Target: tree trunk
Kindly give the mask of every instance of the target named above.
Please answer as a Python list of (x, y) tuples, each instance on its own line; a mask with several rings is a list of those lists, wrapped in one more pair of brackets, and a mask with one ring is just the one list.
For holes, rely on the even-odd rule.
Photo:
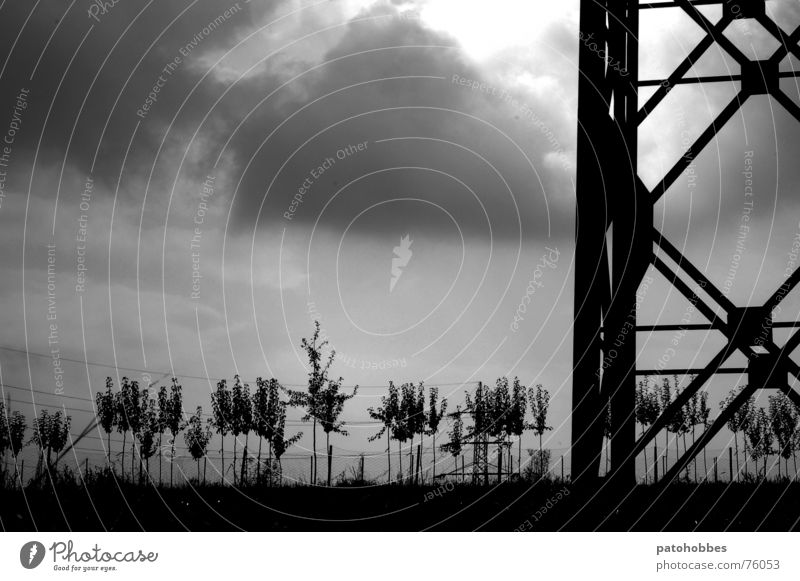
[(412, 433), (411, 438), (409, 453), (409, 483), (413, 483), (413, 459), (414, 441), (414, 437)]
[(111, 452), (110, 439), (110, 435), (111, 431), (107, 432), (107, 447), (108, 461), (109, 467), (111, 470)]
[(544, 475), (544, 460), (542, 456), (542, 437), (543, 433), (541, 431), (539, 434), (539, 448), (540, 454), (539, 458), (540, 470), (539, 478), (541, 479)]
[(736, 469), (737, 471), (736, 478), (738, 482), (740, 479), (740, 471), (739, 456), (738, 437), (738, 433), (735, 432), (734, 435), (735, 448), (736, 460)]
[(403, 472), (402, 463), (402, 445), (401, 441), (398, 440), (398, 450), (399, 466), (399, 470), (400, 478), (398, 482), (398, 483), (402, 483)]
[(163, 468), (163, 445), (162, 441), (163, 437), (163, 434), (159, 434), (159, 486), (161, 486), (163, 482), (162, 480)]
[(329, 443), (330, 432), (326, 432), (326, 446), (328, 458), (327, 484), (329, 488), (331, 485), (331, 473), (332, 465), (331, 467), (332, 457), (332, 449)]
[(221, 475), (221, 482), (224, 486), (225, 481), (225, 477), (224, 454), (224, 436), (221, 432), (221, 467), (220, 471)]
[(422, 452), (424, 444), (424, 434), (420, 432), (420, 443), (418, 453), (418, 459), (417, 464), (418, 468), (416, 478), (417, 484), (424, 483), (424, 474), (422, 471)]
[(205, 454), (203, 460), (203, 484), (205, 487), (206, 483), (206, 475), (207, 461), (207, 457)]
[(390, 435), (390, 431), (387, 427), (387, 460), (388, 464), (387, 483), (392, 483), (391, 462), (391, 456), (390, 445), (391, 439)]
[(232, 468), (233, 480), (234, 486), (236, 486), (236, 447), (238, 436), (237, 434), (234, 434), (233, 451), (233, 464)]
[(522, 473), (522, 463), (521, 459), (522, 443), (522, 434), (519, 434), (518, 449), (518, 472), (521, 479)]
[(247, 457), (248, 445), (249, 433), (247, 433), (246, 436), (245, 446), (244, 447), (241, 468), (240, 485), (246, 485), (247, 481)]
[(432, 436), (433, 440), (433, 453), (432, 474), (432, 484), (435, 484), (436, 480), (436, 433), (434, 432)]
[(197, 466), (197, 475), (198, 487), (200, 484), (200, 459), (199, 456), (196, 460)]
[(170, 468), (170, 486), (172, 487), (174, 483), (174, 470), (175, 448), (175, 434), (172, 434), (171, 443), (171, 456), (172, 460)]
[(317, 483), (317, 458), (316, 435), (316, 429), (317, 423), (315, 416), (313, 419), (312, 441), (313, 449), (313, 474), (312, 476), (314, 485)]
[(125, 464), (125, 459), (124, 457), (125, 453), (126, 441), (127, 431), (123, 431), (123, 443), (122, 448), (121, 471), (121, 477), (123, 482), (125, 478), (124, 474)]
[(257, 461), (257, 483), (261, 484), (260, 483), (261, 480), (260, 477), (261, 458), (262, 442), (263, 438), (259, 434), (259, 443)]

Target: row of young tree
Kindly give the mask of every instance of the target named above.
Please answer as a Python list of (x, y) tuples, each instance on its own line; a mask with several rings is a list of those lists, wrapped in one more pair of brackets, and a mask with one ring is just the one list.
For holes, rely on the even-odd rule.
[[(522, 436), (525, 430), (533, 430), (539, 439), (539, 474), (544, 474), (542, 446), (542, 435), (551, 428), (547, 423), (550, 395), (541, 385), (527, 389), (516, 377), (511, 384), (507, 378), (497, 378), (494, 388), (479, 383), (473, 395), (465, 394), (465, 410), (460, 406), (447, 415), (447, 399), (438, 402), (438, 387), (429, 389), (426, 408), (425, 384), (405, 383), (398, 388), (390, 381), (387, 395), (382, 397), (380, 407), (367, 409), (370, 417), (383, 423), (380, 431), (371, 437), (371, 441), (386, 435), (388, 468), (391, 478), (391, 440), (397, 441), (398, 449), (399, 481), (404, 478), (402, 463), (402, 449), (406, 441), (410, 441), (408, 478), (419, 479), (420, 462), (413, 464), (414, 437), (418, 435), (421, 449), (425, 435), (433, 438), (432, 479), (436, 479), (436, 439), (442, 419), (447, 417), (452, 426), (448, 434), (449, 440), (437, 448), (454, 458), (456, 474), (459, 460), (468, 445), (473, 447), (473, 475), (478, 476), (478, 471), (483, 471), (484, 480), (488, 480), (488, 448), (491, 442), (497, 446), (497, 464), (502, 467), (502, 459), (508, 454), (507, 466), (511, 466), (512, 441), (516, 439), (518, 446), (518, 472), (522, 473)], [(470, 424), (465, 430), (464, 417), (469, 418)], [(527, 411), (531, 412), (532, 422), (527, 421)], [(478, 465), (475, 458), (483, 458), (482, 465)]]
[[(28, 429), (26, 416), (18, 410), (10, 414), (1, 400), (0, 403), (0, 458), (4, 459), (7, 452), (11, 453), (14, 469), (13, 479), (15, 483), (20, 477), (19, 472), (19, 456), (25, 446), (32, 444), (38, 448), (36, 475), (37, 480), (45, 468), (48, 474), (57, 467), (53, 459), (53, 453), (57, 458), (67, 445), (70, 437), (71, 418), (65, 411), (59, 410), (52, 413), (47, 409), (41, 409), (38, 416), (33, 418), (32, 427), (33, 436), (29, 439), (25, 439)], [(4, 482), (8, 473), (7, 463), (3, 461), (0, 465), (0, 482)]]
[[(231, 475), (234, 483), (249, 484), (255, 463), (255, 482), (281, 482), (281, 457), (303, 434), (286, 435), (287, 408), (303, 407), (302, 421), (312, 423), (312, 482), (318, 482), (317, 457), (317, 428), (324, 432), (327, 456), (327, 484), (331, 484), (332, 460), (331, 434), (348, 435), (345, 422), (340, 419), (346, 402), (357, 394), (358, 386), (350, 393), (342, 393), (342, 378), (331, 378), (329, 372), (336, 354), (321, 337), (318, 322), (310, 339), (303, 339), (301, 345), (309, 361), (308, 389), (300, 391), (285, 388), (275, 379), (257, 379), (253, 390), (236, 375), (231, 383), (220, 379), (211, 395), (211, 415), (205, 414), (200, 406), (188, 418), (183, 407), (183, 388), (176, 377), (169, 386), (141, 386), (138, 381), (123, 377), (117, 390), (111, 377), (106, 380), (105, 390), (95, 394), (96, 422), (105, 433), (107, 468), (123, 479), (135, 480), (138, 459), (138, 479), (151, 478), (150, 461), (158, 453), (158, 482), (163, 483), (164, 456), (169, 462), (169, 483), (173, 485), (177, 441), (182, 432), (187, 451), (197, 463), (197, 478), (205, 481), (209, 447), (214, 433), (219, 434), (223, 476)], [(400, 479), (404, 478), (402, 447), (410, 440), (409, 455), (413, 458), (415, 438), (422, 447), (425, 435), (433, 438), (433, 476), (435, 480), (436, 450), (451, 454), (457, 465), (467, 446), (473, 447), (473, 459), (480, 449), (486, 459), (489, 443), (496, 444), (498, 459), (508, 450), (507, 466), (511, 466), (512, 439), (518, 442), (518, 468), (522, 469), (522, 434), (530, 428), (539, 438), (539, 461), (542, 457), (542, 434), (552, 428), (546, 424), (550, 395), (541, 385), (528, 389), (516, 377), (511, 384), (507, 378), (499, 378), (493, 389), (480, 382), (474, 394), (466, 394), (466, 405), (448, 414), (446, 398), (439, 402), (438, 388), (408, 382), (398, 387), (391, 381), (379, 407), (368, 409), (369, 416), (381, 422), (383, 428), (369, 440), (387, 436), (388, 477), (392, 479), (391, 440), (397, 441)], [(19, 410), (9, 414), (0, 406), (0, 455), (10, 448), (16, 467), (18, 454), (26, 444), (34, 443), (40, 448), (37, 478), (42, 466), (52, 469), (70, 440), (71, 418), (65, 412), (43, 409), (33, 423), (33, 439), (26, 441), (27, 420)], [(437, 447), (436, 438), (444, 418), (451, 423), (448, 442)], [(229, 467), (225, 463), (225, 439), (233, 435), (233, 460)], [(408, 478), (419, 478), (421, 462), (418, 457), (417, 466), (409, 458)], [(113, 453), (111, 435), (116, 432), (122, 436), (121, 449)], [(251, 434), (258, 438), (258, 452), (253, 459), (248, 442)], [(264, 443), (267, 449), (266, 458), (262, 461)], [(529, 409), (533, 420), (526, 420)], [(465, 417), (471, 422), (465, 429)]]
[[(744, 470), (747, 475), (747, 456), (756, 461), (763, 460), (762, 478), (767, 476), (767, 457), (778, 454), (784, 461), (785, 471), (788, 477), (788, 459), (793, 458), (796, 473), (796, 453), (800, 446), (800, 413), (794, 403), (782, 392), (768, 396), (766, 408), (757, 405), (755, 395), (748, 399), (726, 424), (733, 435), (737, 475), (741, 471), (739, 437), (741, 433), (744, 446)], [(687, 438), (691, 438), (691, 444), (695, 443), (698, 428), (707, 429), (711, 423), (707, 392), (701, 391), (696, 393), (668, 419), (664, 432), (664, 457), (668, 459), (670, 439), (674, 440), (676, 462), (681, 456), (680, 444), (683, 444), (683, 454), (688, 450)], [(679, 377), (675, 376), (671, 380), (664, 376), (658, 384), (646, 376), (636, 387), (635, 415), (642, 434), (656, 421), (679, 394), (681, 389)], [(746, 386), (741, 386), (731, 390), (720, 403), (720, 409), (724, 410)], [(611, 416), (608, 408), (605, 420), (605, 433), (607, 446), (611, 436)], [(703, 474), (708, 475), (707, 454), (703, 449)], [(693, 460), (694, 480), (698, 481), (697, 472), (698, 457)], [(653, 439), (654, 458), (658, 457), (657, 439)], [(608, 470), (608, 451), (606, 451), (606, 470)], [(685, 476), (689, 477), (688, 465)], [(779, 475), (782, 469), (778, 462)]]

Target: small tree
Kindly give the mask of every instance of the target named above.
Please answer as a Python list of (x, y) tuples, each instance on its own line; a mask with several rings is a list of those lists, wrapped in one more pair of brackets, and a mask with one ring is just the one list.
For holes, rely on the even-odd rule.
[(522, 476), (522, 436), (526, 427), (525, 419), (527, 410), (527, 387), (521, 384), (519, 378), (515, 377), (513, 382), (511, 396), (511, 406), (507, 424), (510, 431), (518, 440), (518, 475)]
[[(738, 437), (738, 433), (743, 433), (743, 438), (745, 446), (745, 456), (747, 453), (746, 429), (750, 422), (750, 418), (752, 407), (752, 399), (748, 399), (731, 417), (727, 422), (727, 426), (734, 438), (737, 473), (737, 480), (740, 472)], [(747, 385), (743, 385), (736, 389), (731, 390), (725, 398), (720, 402), (720, 409), (724, 411)]]
[(280, 402), (280, 385), (276, 379), (264, 380), (259, 377), (256, 381), (257, 388), (252, 397), (253, 417), (253, 429), (259, 437), (259, 443), (257, 461), (257, 481), (260, 481), (262, 439), (267, 439), (269, 453), (269, 466), (272, 466), (273, 447), (272, 443), (275, 426), (278, 419), (278, 406)]
[[(539, 459), (543, 461), (544, 457), (542, 451), (542, 438), (545, 431), (552, 430), (551, 426), (547, 425), (547, 419), (549, 408), (550, 394), (541, 384), (537, 384), (535, 388), (531, 388), (529, 392), (529, 400), (531, 403), (531, 409), (533, 420), (531, 427), (539, 439)], [(545, 475), (545, 467), (543, 464), (540, 468), (540, 475)]]
[[(649, 377), (645, 377), (637, 386), (635, 400), (635, 410), (636, 420), (642, 427), (642, 437), (647, 428), (655, 423), (660, 413), (659, 397), (657, 391), (652, 390)], [(658, 462), (657, 461), (654, 454), (654, 462)], [(647, 463), (645, 454), (645, 465)]]
[(59, 410), (52, 414), (46, 409), (42, 409), (39, 416), (34, 419), (34, 432), (33, 441), (40, 450), (40, 461), (44, 459), (47, 472), (52, 478), (52, 471), (56, 469), (56, 465), (52, 462), (51, 454), (56, 453), (56, 464), (58, 460), (58, 455), (64, 448), (69, 438), (69, 432), (71, 424), (71, 417)]
[[(423, 382), (420, 382), (417, 387), (416, 397), (414, 399), (413, 411), (409, 419), (409, 424), (412, 431), (412, 459), (413, 457), (413, 435), (416, 434), (420, 436), (420, 451), (424, 449), (424, 435), (427, 430), (427, 419), (425, 411), (425, 391)], [(421, 466), (421, 459), (418, 459), (411, 468), (410, 473), (413, 481), (417, 481), (417, 473), (416, 466)]]
[[(160, 385), (157, 396), (157, 412), (156, 429), (159, 439), (158, 448), (159, 446), (159, 484), (163, 484), (163, 437), (168, 428), (168, 423), (170, 411), (170, 399), (168, 390), (165, 385)], [(171, 446), (171, 456), (174, 456)], [(173, 458), (170, 458), (171, 465)]]
[(111, 458), (111, 451), (110, 436), (117, 422), (117, 408), (116, 397), (113, 391), (113, 381), (111, 377), (107, 377), (106, 382), (106, 388), (105, 392), (98, 392), (95, 397), (96, 403), (97, 415), (100, 425), (107, 435), (107, 458), (109, 469), (113, 471), (113, 466)]
[[(132, 435), (131, 446), (131, 481), (134, 477), (135, 435), (140, 431), (142, 419), (141, 414), (141, 393), (137, 381), (123, 377), (120, 391), (117, 395), (118, 411), (118, 423), (125, 427), (125, 432), (130, 431)], [(124, 454), (125, 436), (123, 436), (123, 475), (124, 473)]]
[(392, 482), (391, 459), (391, 448), (390, 444), (392, 436), (393, 429), (399, 419), (400, 409), (400, 401), (398, 389), (390, 380), (387, 396), (382, 396), (381, 401), (381, 405), (377, 408), (368, 408), (368, 413), (371, 418), (382, 423), (382, 427), (378, 433), (368, 438), (368, 441), (373, 441), (378, 439), (385, 433), (387, 437), (387, 459), (388, 465), (387, 482)]
[[(789, 398), (784, 393), (779, 393), (768, 397), (769, 407), (768, 405), (770, 423), (778, 445), (777, 452), (784, 459), (786, 472), (788, 477), (788, 460), (793, 452), (793, 444), (795, 440), (795, 432), (797, 431), (798, 415), (797, 409)], [(779, 471), (780, 476), (780, 461), (778, 461)]]
[[(660, 411), (662, 414), (665, 413), (672, 401), (671, 385), (668, 378), (664, 377), (663, 376), (660, 388), (658, 388), (658, 395)], [(670, 431), (669, 427), (670, 423), (668, 419), (664, 432), (665, 439), (664, 452), (664, 456), (667, 462), (668, 461), (669, 451), (669, 435)]]
[(18, 469), (18, 456), (24, 446), (26, 445), (25, 436), (27, 429), (27, 422), (25, 417), (20, 411), (14, 411), (9, 418), (8, 421), (9, 446), (14, 460), (15, 473), (14, 478), (15, 484), (20, 477)]
[(773, 452), (772, 445), (774, 437), (769, 416), (764, 408), (758, 407), (753, 414), (751, 421), (747, 422), (746, 435), (750, 442), (751, 447), (750, 452), (751, 457), (756, 461), (760, 458), (763, 458), (763, 478), (766, 479), (767, 475), (767, 459)]
[(332, 454), (330, 444), (330, 436), (332, 432), (347, 436), (347, 431), (343, 429), (345, 422), (339, 419), (345, 403), (357, 395), (358, 388), (357, 384), (351, 394), (340, 393), (343, 378), (336, 380), (327, 380), (323, 388), (319, 391), (318, 410), (319, 414), (318, 419), (326, 435), (326, 448), (328, 459), (328, 470), (327, 485), (331, 486)]
[(234, 378), (234, 384), (232, 390), (232, 415), (231, 430), (234, 437), (234, 483), (236, 480), (236, 444), (240, 434), (245, 434), (245, 444), (243, 450), (243, 454), (241, 470), (240, 484), (245, 484), (246, 478), (247, 448), (249, 433), (253, 426), (252, 405), (248, 384), (241, 382), (240, 378), (237, 374)]
[[(275, 455), (278, 466), (278, 482), (282, 485), (282, 468), (281, 457), (289, 447), (299, 441), (303, 434), (300, 432), (287, 439), (285, 435), (286, 413), (287, 403), (279, 401), (276, 408), (275, 420), (273, 426), (272, 432), (271, 447)], [(270, 464), (270, 478), (272, 482), (272, 467)]]
[[(708, 429), (710, 425), (710, 408), (708, 404), (708, 392), (702, 391), (700, 395), (700, 399), (698, 411), (698, 416), (699, 424), (703, 427), (704, 431)], [(705, 445), (703, 448), (703, 462), (705, 477), (703, 478), (708, 478), (707, 455), (707, 451)]]
[[(164, 427), (169, 430), (170, 434), (171, 458), (175, 458), (175, 444), (177, 436), (185, 426), (182, 395), (182, 387), (176, 378), (173, 376), (168, 398), (160, 405), (164, 405), (164, 413), (159, 413), (159, 417), (156, 425), (156, 429), (160, 429), (160, 424), (163, 422)], [(174, 462), (170, 463), (170, 487), (174, 482)]]
[(225, 477), (224, 448), (224, 439), (227, 434), (230, 433), (232, 421), (232, 402), (230, 390), (227, 387), (225, 379), (221, 379), (217, 384), (216, 390), (212, 394), (212, 425), (216, 431), (220, 435), (221, 469), (221, 474), (223, 482)]
[(463, 450), (464, 436), (463, 424), (461, 407), (457, 406), (456, 411), (448, 415), (453, 420), (451, 429), (448, 433), (449, 441), (441, 446), (440, 449), (445, 452), (449, 452), (453, 456), (455, 465), (454, 475), (458, 475), (458, 460)]
[[(478, 382), (473, 399), (468, 392), (465, 395), (466, 408), (472, 418), (472, 432), (467, 436), (473, 440), (474, 457), (478, 456), (478, 446), (482, 447), (482, 454), (483, 458), (488, 458), (488, 442), (487, 435), (489, 431), (491, 423), (491, 406), (490, 390), (485, 387), (482, 382)], [(474, 460), (473, 465), (473, 479), (478, 478), (478, 471), (481, 467)], [(483, 466), (484, 472), (483, 478), (484, 484), (488, 484), (488, 466)]]
[(139, 471), (139, 480), (142, 481), (142, 459), (144, 461), (148, 478), (150, 478), (149, 465), (150, 458), (155, 455), (157, 442), (156, 437), (158, 426), (158, 414), (156, 406), (156, 401), (150, 398), (148, 391), (143, 391), (143, 396), (140, 403), (141, 407), (140, 415), (141, 419), (141, 423), (140, 428), (136, 435), (139, 445), (140, 464)]
[(328, 345), (327, 339), (320, 341), (320, 325), (318, 320), (314, 322), (314, 332), (310, 340), (305, 338), (301, 340), (301, 345), (307, 356), (310, 367), (308, 375), (308, 388), (306, 392), (290, 391), (290, 405), (305, 408), (307, 413), (300, 420), (305, 422), (310, 420), (313, 424), (312, 433), (313, 462), (312, 479), (313, 483), (317, 483), (317, 456), (316, 433), (317, 424), (321, 414), (321, 392), (328, 381), (328, 372), (333, 363), (336, 353), (332, 349), (326, 358), (324, 354), (325, 350)]
[(510, 432), (509, 417), (511, 409), (511, 398), (509, 390), (509, 383), (507, 377), (501, 377), (496, 380), (495, 388), (491, 394), (490, 398), (491, 402), (491, 422), (489, 433), (497, 441), (497, 448), (498, 466), (502, 461), (503, 453), (503, 449), (509, 442)]
[(436, 438), (441, 419), (445, 416), (448, 402), (446, 398), (442, 399), (441, 404), (437, 410), (438, 400), (438, 387), (434, 386), (430, 388), (429, 397), (429, 405), (427, 421), (427, 427), (428, 433), (433, 437), (433, 448), (432, 481), (435, 482), (436, 474)]
[(201, 406), (198, 406), (195, 413), (189, 419), (186, 430), (184, 433), (184, 440), (192, 458), (196, 460), (197, 466), (197, 473), (198, 485), (200, 482), (200, 459), (204, 458), (203, 479), (203, 484), (205, 485), (207, 447), (212, 437), (211, 430), (207, 423), (202, 422), (203, 411)]

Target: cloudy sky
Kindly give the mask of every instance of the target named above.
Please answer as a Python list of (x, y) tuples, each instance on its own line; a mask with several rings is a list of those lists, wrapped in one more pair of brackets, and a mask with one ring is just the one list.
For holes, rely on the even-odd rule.
[[(10, 139), (2, 182), (0, 370), (16, 407), (25, 410), (33, 386), (42, 405), (87, 406), (82, 399), (64, 400), (58, 391), (52, 356), (61, 357), (65, 395), (90, 398), (107, 376), (161, 379), (166, 373), (182, 377), (188, 406), (207, 405), (210, 387), (218, 377), (276, 377), (286, 384), (302, 384), (307, 373), (299, 345), (317, 319), (338, 356), (335, 373), (364, 388), (347, 412), (351, 421), (363, 420), (389, 380), (437, 384), (457, 404), (476, 382), (517, 375), (527, 384), (543, 383), (554, 395), (551, 448), (568, 447), (571, 346), (578, 26), (577, 1), (478, 0), (254, 0), (250, 2), (122, 0), (102, 11), (94, 2), (0, 2), (0, 133)], [(694, 165), (696, 187), (682, 176), (656, 210), (656, 224), (721, 286), (737, 251), (744, 202), (744, 158), (752, 159), (755, 194), (750, 226), (729, 296), (741, 304), (761, 302), (781, 283), (799, 227), (798, 126), (776, 101), (752, 97)], [(652, 186), (738, 91), (737, 83), (677, 88), (642, 126), (640, 151), (641, 177)], [(703, 35), (700, 29), (674, 10), (651, 10), (641, 18), (641, 79), (663, 79)], [(657, 283), (649, 289), (640, 321), (679, 322), (687, 307), (675, 291)], [(730, 26), (727, 35), (751, 58), (767, 58), (777, 45), (757, 24), (746, 20)], [(682, 339), (670, 366), (701, 366), (721, 339), (713, 334)], [(737, 74), (732, 60), (715, 46), (690, 74)], [(800, 24), (800, 11), (791, 0), (772, 0), (767, 6), (786, 32)], [(670, 336), (642, 340), (641, 366), (654, 366), (669, 346)], [(363, 450), (373, 425), (354, 428), (346, 447)], [(778, 319), (794, 321), (799, 301), (792, 294)], [(787, 78), (782, 88), (798, 102), (797, 82)], [(722, 394), (738, 379), (727, 377), (714, 383)], [(75, 411), (76, 425), (88, 421), (87, 413)], [(720, 11), (703, 8), (713, 22)]]

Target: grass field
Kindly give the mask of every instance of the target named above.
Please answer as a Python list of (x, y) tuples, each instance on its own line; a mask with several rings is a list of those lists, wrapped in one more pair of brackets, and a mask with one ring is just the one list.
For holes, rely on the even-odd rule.
[(573, 490), (567, 482), (551, 481), (537, 483), (507, 482), (493, 486), (448, 484), (443, 486), (351, 485), (328, 488), (303, 486), (273, 488), (263, 487), (239, 488), (218, 486), (162, 488), (135, 485), (106, 479), (85, 486), (62, 484), (53, 489), (48, 485), (3, 491), (0, 512), (3, 530), (76, 531), (239, 531), (475, 531), (631, 530), (640, 531), (797, 531), (800, 517), (800, 483), (675, 484), (668, 486), (638, 486), (622, 502), (605, 494)]

